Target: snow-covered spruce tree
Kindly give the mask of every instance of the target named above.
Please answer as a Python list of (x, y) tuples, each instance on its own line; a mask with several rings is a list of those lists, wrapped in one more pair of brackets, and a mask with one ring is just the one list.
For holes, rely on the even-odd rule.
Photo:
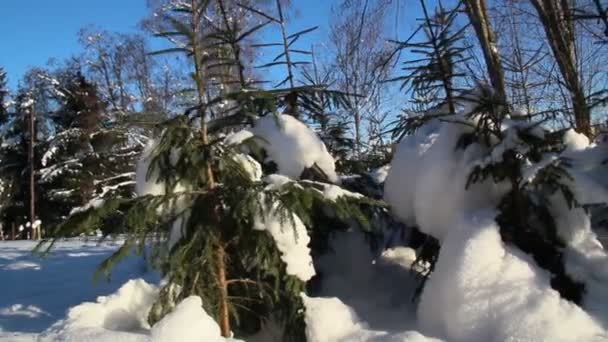
[[(488, 149), (484, 156), (477, 162), (467, 182), (467, 187), (474, 183), (490, 180), (495, 183), (507, 183), (508, 189), (498, 205), (498, 214), (496, 218), (502, 239), (506, 244), (513, 245), (532, 256), (537, 265), (551, 273), (551, 286), (564, 298), (580, 305), (584, 295), (585, 285), (566, 272), (563, 253), (569, 238), (559, 228), (560, 222), (567, 213), (559, 213), (563, 210), (570, 211), (580, 206), (573, 189), (573, 178), (569, 172), (569, 158), (561, 154), (566, 148), (563, 137), (567, 131), (551, 131), (543, 128), (543, 121), (529, 121), (526, 116), (511, 115), (503, 116), (490, 96), (491, 92), (487, 91), (481, 99), (480, 105), (466, 118), (475, 123), (475, 129), (461, 136), (458, 148), (465, 148), (470, 144), (480, 144)], [(567, 227), (574, 230), (578, 227)]]
[[(257, 89), (246, 79), (239, 53), (243, 39), (254, 32), (255, 28), (242, 28), (227, 16), (226, 3), (192, 0), (189, 4), (181, 3), (164, 14), (174, 30), (158, 34), (170, 37), (178, 46), (165, 52), (185, 52), (194, 66), (193, 79), (196, 86), (196, 103), (182, 114), (162, 124), (162, 134), (145, 149), (137, 168), (139, 198), (110, 198), (103, 205), (76, 213), (54, 232), (56, 238), (90, 231), (103, 224), (105, 219), (117, 210), (124, 213), (118, 222), (113, 221), (104, 233), (127, 232), (126, 241), (118, 251), (101, 265), (100, 271), (109, 272), (111, 266), (135, 248), (142, 252), (152, 244), (150, 259), (166, 278), (157, 300), (149, 314), (149, 321), (153, 324), (173, 309), (177, 302), (191, 295), (200, 295), (205, 309), (216, 318), (223, 336), (245, 336), (256, 332), (269, 320), (277, 321), (283, 326), (286, 340), (303, 340), (303, 309), (300, 296), (315, 273), (308, 245), (311, 239), (321, 240), (340, 222), (368, 227), (368, 220), (359, 208), (379, 204), (362, 196), (344, 191), (330, 182), (338, 181), (333, 160), (318, 137), (303, 124), (291, 116), (277, 114), (277, 108), (284, 106), (288, 94), (323, 91), (308, 87), (268, 90)], [(226, 80), (236, 76), (234, 90), (210, 97), (206, 85), (221, 79)], [(217, 69), (225, 71), (228, 64), (237, 72), (219, 76)], [(241, 127), (250, 127), (227, 137), (224, 132)], [(219, 23), (208, 18), (219, 13)], [(306, 175), (316, 180), (298, 180)], [(216, 54), (214, 49), (223, 49), (223, 54)], [(217, 113), (224, 106), (223, 116)], [(221, 56), (215, 61), (209, 56)]]
[(65, 77), (54, 85), (56, 93), (62, 94), (59, 110), (48, 114), (52, 122), (55, 134), (45, 141), (43, 145), (44, 152), (40, 160), (41, 168), (38, 182), (41, 190), (40, 204), (41, 218), (47, 226), (53, 226), (62, 222), (73, 212), (99, 205), (107, 198), (133, 197), (135, 184), (133, 168), (137, 157), (142, 148), (140, 144), (129, 139), (129, 133), (126, 128), (116, 125), (104, 115), (105, 106), (99, 98), (95, 85), (88, 82), (78, 71), (77, 72)]
[[(464, 203), (455, 207), (464, 209), (496, 203), (496, 221), (503, 242), (531, 256), (537, 266), (550, 274), (550, 286), (565, 299), (581, 305), (585, 294), (585, 280), (567, 269), (564, 254), (569, 250), (575, 250), (577, 241), (586, 236), (593, 236), (587, 223), (590, 218), (577, 198), (576, 181), (571, 173), (570, 146), (574, 131), (554, 131), (544, 128), (544, 120), (530, 121), (527, 116), (520, 115), (497, 105), (497, 100), (490, 89), (481, 87), (476, 90), (464, 93), (457, 103), (459, 109), (457, 113), (429, 121), (418, 129), (436, 132), (436, 127), (440, 121), (444, 125), (454, 125), (449, 134), (456, 134), (454, 158), (464, 163), (454, 170), (456, 175), (469, 169), (468, 179), (463, 184), (466, 192), (474, 194), (480, 191), (478, 185), (492, 198), (482, 205), (472, 197), (462, 199), (474, 203)], [(440, 248), (439, 240), (444, 239), (445, 231), (436, 231), (439, 221), (430, 221), (435, 228), (429, 229), (429, 222), (424, 222), (421, 230), (429, 234), (433, 243), (422, 248), (418, 262), (428, 262), (432, 273)], [(429, 219), (418, 213), (417, 224)], [(391, 192), (387, 201), (395, 203), (395, 194)]]

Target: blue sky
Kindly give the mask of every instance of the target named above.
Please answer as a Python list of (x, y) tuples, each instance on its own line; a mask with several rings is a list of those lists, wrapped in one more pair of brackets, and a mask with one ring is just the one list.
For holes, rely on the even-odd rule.
[(145, 0), (0, 0), (0, 29), (2, 33), (0, 49), (0, 63), (8, 72), (10, 86), (14, 88), (26, 69), (31, 66), (44, 66), (50, 57), (61, 59), (81, 51), (77, 41), (77, 34), (80, 28), (89, 25), (95, 25), (108, 30), (124, 32), (135, 31), (139, 21), (146, 13)]
[[(79, 53), (82, 49), (77, 40), (77, 34), (80, 29), (88, 25), (93, 25), (102, 29), (119, 32), (133, 32), (138, 30), (137, 26), (139, 22), (148, 12), (145, 0), (0, 0), (0, 29), (2, 33), (0, 49), (0, 63), (8, 72), (9, 86), (14, 89), (25, 71), (31, 66), (44, 66), (50, 58), (63, 59)], [(327, 40), (331, 4), (338, 1), (324, 0), (294, 0), (290, 14), (289, 31), (292, 33), (311, 26), (319, 26), (318, 30), (299, 42), (299, 48), (308, 49), (312, 42), (319, 42)], [(267, 39), (274, 39), (279, 37), (276, 30), (266, 30)], [(405, 9), (411, 11), (412, 5)]]

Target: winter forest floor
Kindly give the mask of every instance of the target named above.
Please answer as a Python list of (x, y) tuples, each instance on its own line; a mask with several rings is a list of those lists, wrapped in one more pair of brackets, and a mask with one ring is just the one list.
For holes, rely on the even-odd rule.
[[(104, 302), (99, 297), (121, 292), (120, 288), (131, 279), (142, 278), (150, 284), (159, 284), (159, 277), (140, 256), (131, 256), (114, 268), (110, 281), (102, 278), (94, 283), (93, 277), (97, 266), (119, 246), (119, 242), (104, 242), (100, 244), (94, 240), (73, 239), (59, 242), (50, 255), (43, 258), (31, 253), (37, 243), (30, 241), (0, 241), (0, 342), (41, 341), (77, 341), (84, 337), (81, 332), (70, 332), (70, 320), (74, 320), (70, 309), (76, 306), (86, 308), (82, 316), (89, 320), (93, 319), (101, 330), (94, 333), (95, 340), (110, 341), (148, 341), (148, 336), (135, 329), (110, 329), (107, 322), (115, 318), (129, 321), (128, 305), (120, 309), (120, 304), (80, 305), (87, 302)], [(412, 274), (409, 269), (413, 255), (405, 248), (389, 249), (379, 256), (374, 256), (365, 246), (366, 242), (360, 234), (346, 233), (335, 236), (332, 242), (333, 252), (319, 258), (316, 266), (320, 272), (328, 275), (316, 294), (320, 297), (308, 297), (310, 308), (316, 308), (313, 325), (327, 338), (340, 338), (347, 334), (356, 339), (373, 340), (391, 340), (390, 336), (403, 335), (404, 330), (415, 329), (415, 312), (412, 300), (415, 287)], [(279, 333), (270, 328), (247, 341), (281, 341)], [(131, 292), (118, 301), (132, 301), (140, 296), (141, 292)], [(405, 331), (413, 337), (425, 338), (418, 334)], [(165, 339), (153, 339), (153, 341), (169, 341)]]
[(98, 296), (111, 294), (131, 278), (143, 278), (150, 282), (158, 280), (158, 275), (149, 269), (143, 259), (136, 257), (131, 257), (116, 266), (109, 281), (103, 278), (93, 283), (93, 276), (97, 266), (117, 248), (118, 242), (106, 242), (98, 245), (94, 240), (76, 239), (60, 242), (50, 255), (42, 258), (31, 253), (36, 244), (32, 241), (0, 241), (0, 306), (0, 341), (34, 340), (37, 334), (49, 328), (54, 323), (64, 318), (68, 309), (83, 302), (95, 301)]

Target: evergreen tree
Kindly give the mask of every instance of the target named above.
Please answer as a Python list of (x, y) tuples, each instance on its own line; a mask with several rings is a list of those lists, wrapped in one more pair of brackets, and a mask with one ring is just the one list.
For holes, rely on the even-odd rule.
[[(28, 148), (29, 136), (26, 119), (25, 110), (32, 101), (31, 96), (24, 88), (19, 90), (15, 99), (14, 111), (7, 114), (8, 121), (5, 123), (3, 131), (3, 142), (0, 148), (0, 168), (2, 171), (2, 177), (3, 183), (2, 196), (5, 201), (1, 215), (5, 226), (13, 226), (21, 238), (27, 238), (27, 232), (25, 226), (28, 221), (29, 186), (28, 169)], [(38, 156), (40, 151), (35, 150), (34, 156)]]
[[(107, 235), (125, 230), (127, 239), (121, 248), (101, 266), (100, 271), (109, 273), (110, 267), (136, 247), (142, 253), (150, 240), (155, 241), (151, 259), (167, 279), (148, 318), (153, 324), (171, 310), (178, 301), (190, 295), (202, 297), (205, 309), (217, 319), (223, 336), (251, 334), (259, 330), (264, 322), (273, 319), (283, 324), (286, 339), (303, 339), (303, 318), (301, 296), (312, 273), (302, 274), (283, 261), (286, 253), (276, 235), (280, 234), (292, 244), (306, 243), (307, 227), (313, 240), (324, 240), (339, 221), (369, 227), (369, 222), (360, 208), (379, 205), (375, 201), (356, 196), (342, 196), (337, 199), (325, 199), (324, 188), (332, 185), (320, 182), (304, 181), (275, 182), (276, 176), (261, 180), (259, 173), (268, 153), (264, 144), (254, 137), (238, 143), (227, 143), (222, 132), (252, 124), (261, 115), (275, 115), (278, 131), (282, 120), (275, 110), (289, 102), (291, 94), (320, 92), (324, 90), (307, 87), (267, 90), (256, 88), (246, 79), (240, 52), (242, 40), (263, 26), (243, 27), (226, 15), (225, 1), (193, 1), (170, 7), (166, 17), (173, 30), (157, 34), (177, 42), (177, 47), (160, 52), (181, 52), (190, 58), (194, 69), (192, 75), (196, 88), (196, 103), (181, 115), (167, 121), (159, 127), (162, 133), (145, 151), (138, 167), (138, 198), (112, 198), (99, 207), (93, 206), (74, 215), (54, 231), (55, 237), (72, 236), (103, 226)], [(235, 68), (237, 86), (231, 91), (209, 98), (208, 85), (214, 81), (210, 75), (233, 84), (227, 77), (217, 77), (229, 65)], [(329, 179), (327, 175), (319, 165), (314, 165), (302, 175), (310, 173), (317, 179)], [(230, 109), (223, 115), (217, 115), (218, 104), (230, 103)], [(221, 25), (207, 19), (218, 9)], [(116, 210), (125, 214), (115, 219), (111, 219)], [(208, 24), (214, 29), (210, 32), (206, 30)]]
[(131, 197), (134, 192), (134, 175), (133, 170), (136, 157), (141, 148), (138, 144), (129, 141), (127, 129), (104, 119), (105, 106), (99, 99), (96, 87), (78, 72), (64, 79), (65, 84), (57, 84), (57, 91), (64, 94), (63, 103), (57, 111), (49, 114), (54, 125), (55, 135), (48, 139), (42, 147), (45, 151), (41, 158), (41, 166), (39, 183), (42, 190), (40, 207), (45, 224), (52, 226), (60, 223), (73, 212), (97, 205), (111, 197)]
[(407, 74), (388, 80), (402, 82), (401, 88), (413, 93), (413, 104), (423, 110), (426, 116), (415, 115), (403, 121), (407, 127), (398, 126), (397, 130), (400, 134), (404, 130), (413, 129), (431, 116), (432, 111), (428, 111), (429, 99), (438, 99), (433, 101), (434, 106), (444, 105), (447, 110), (440, 110), (441, 115), (449, 115), (455, 113), (457, 96), (462, 90), (457, 85), (457, 80), (466, 75), (458, 68), (471, 58), (466, 56), (467, 46), (462, 43), (467, 26), (456, 28), (456, 20), (458, 12), (458, 6), (453, 9), (446, 9), (441, 6), (441, 1), (433, 16), (429, 14), (424, 0), (420, 0), (424, 16), (421, 23), (416, 32), (421, 31), (424, 35), (425, 39), (419, 42), (397, 41), (398, 50), (408, 49), (420, 57), (415, 59), (405, 61), (402, 69)]
[[(563, 215), (572, 215), (575, 210), (587, 215), (580, 207), (573, 188), (574, 180), (569, 170), (570, 161), (563, 153), (566, 147), (564, 130), (554, 131), (543, 128), (544, 121), (530, 121), (529, 117), (504, 115), (504, 107), (491, 89), (481, 88), (476, 91), (467, 92), (466, 110), (454, 116), (447, 124), (458, 125), (464, 129), (455, 149), (481, 151), (479, 157), (471, 161), (473, 167), (466, 184), (467, 190), (477, 183), (488, 182), (493, 184), (499, 189), (505, 189), (497, 207), (496, 221), (504, 243), (520, 250), (532, 257), (536, 265), (550, 273), (551, 285), (563, 298), (580, 305), (585, 295), (585, 283), (567, 272), (563, 253), (569, 246), (571, 239), (564, 230), (558, 228)], [(423, 244), (418, 263), (426, 262), (430, 263), (429, 275), (432, 271), (440, 249), (438, 242), (432, 239), (430, 244)], [(575, 220), (568, 224), (579, 224)], [(573, 230), (581, 228), (567, 227)]]

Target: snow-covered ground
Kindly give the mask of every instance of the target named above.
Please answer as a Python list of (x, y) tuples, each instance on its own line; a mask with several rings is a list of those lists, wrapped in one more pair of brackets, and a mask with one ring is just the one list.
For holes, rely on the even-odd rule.
[[(144, 260), (136, 256), (130, 257), (116, 266), (109, 282), (103, 279), (93, 283), (93, 275), (98, 265), (118, 247), (118, 242), (98, 243), (76, 239), (58, 243), (50, 256), (41, 258), (31, 253), (36, 243), (25, 241), (0, 241), (0, 341), (103, 341), (148, 341), (163, 342), (178, 341), (227, 341), (220, 337), (218, 325), (202, 310), (199, 297), (188, 298), (170, 315), (152, 327), (145, 322), (148, 310), (157, 293), (158, 275), (148, 268)], [(412, 300), (414, 282), (409, 267), (415, 256), (410, 248), (389, 249), (379, 256), (371, 254), (361, 233), (338, 234), (332, 241), (333, 252), (321, 257), (316, 264), (317, 269), (326, 275), (321, 286), (315, 291), (318, 297), (303, 296), (307, 309), (306, 318), (308, 339), (315, 342), (356, 341), (433, 341), (415, 331), (415, 312)], [(279, 331), (271, 327), (247, 340), (257, 342), (278, 342), (282, 340)]]
[(111, 294), (131, 278), (142, 278), (154, 282), (158, 281), (158, 275), (151, 271), (141, 257), (130, 257), (116, 266), (109, 281), (103, 278), (93, 283), (93, 276), (99, 263), (109, 256), (118, 246), (117, 242), (106, 242), (98, 245), (95, 241), (77, 239), (58, 243), (50, 255), (43, 258), (32, 254), (36, 242), (26, 241), (0, 241), (0, 341), (24, 341), (35, 340), (38, 333), (45, 331), (58, 321), (64, 318), (69, 308), (88, 301), (95, 301), (98, 296)]

